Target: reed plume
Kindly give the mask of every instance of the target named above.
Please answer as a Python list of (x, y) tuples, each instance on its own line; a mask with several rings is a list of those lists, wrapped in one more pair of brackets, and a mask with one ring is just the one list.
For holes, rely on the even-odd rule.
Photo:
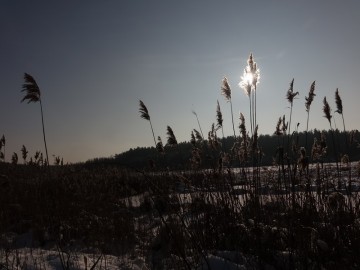
[[(217, 129), (221, 129), (222, 133), (223, 141), (223, 143), (225, 143), (224, 139), (225, 139), (224, 135), (223, 124), (223, 119), (221, 109), (219, 103), (219, 101), (217, 101), (216, 115), (217, 121)], [(225, 148), (225, 145), (224, 146)]]
[(21, 149), (22, 155), (23, 161), (24, 159), (24, 164), (26, 164), (26, 160), (27, 158), (28, 152), (24, 144)]
[(340, 114), (344, 113), (343, 112), (343, 107), (341, 98), (339, 94), (338, 87), (335, 92), (335, 98), (337, 109), (338, 110), (334, 111)]
[(254, 62), (252, 53), (247, 61), (247, 65), (241, 78), (239, 85), (245, 92), (245, 94), (249, 97), (250, 109), (250, 116), (251, 130), (252, 136), (255, 126), (257, 125), (256, 116), (256, 88), (260, 78), (260, 72), (257, 66), (256, 62)]
[(22, 102), (26, 100), (29, 102), (27, 103), (34, 102), (39, 102), (41, 111), (42, 127), (43, 133), (43, 137), (45, 148), (46, 153), (47, 161), (49, 161), (46, 140), (44, 123), (43, 110), (41, 98), (41, 94), (40, 89), (37, 83), (34, 78), (30, 75), (26, 73), (24, 73), (24, 77), (25, 83), (23, 84), (21, 92), (25, 92), (26, 93), (22, 100), (20, 101)]
[(222, 95), (225, 97), (226, 101), (231, 102), (231, 88), (226, 77), (224, 77), (222, 81), (221, 90)]
[(300, 93), (298, 92), (294, 92), (293, 88), (294, 84), (294, 79), (292, 79), (289, 90), (287, 91), (286, 98), (290, 104), (290, 111), (289, 128), (288, 134), (290, 134), (291, 124), (292, 115), (293, 101), (295, 97)]
[[(294, 79), (291, 80), (290, 86), (286, 94), (286, 98), (290, 104), (290, 112), (289, 121), (286, 127), (288, 127), (288, 131), (287, 132), (288, 136), (287, 143), (287, 150), (289, 151), (290, 144), (291, 128), (292, 112), (293, 108), (293, 104), (294, 98), (300, 93), (298, 92), (294, 92)], [(285, 127), (285, 114), (284, 116), (284, 120), (283, 123)]]
[(139, 107), (140, 105), (139, 111), (141, 115), (140, 114), (141, 118), (142, 118), (146, 120), (150, 121), (150, 116), (147, 108), (143, 102), (144, 101), (139, 100)]
[(337, 87), (335, 94), (335, 100), (337, 108), (336, 112), (340, 114), (341, 114), (343, 123), (343, 127), (346, 141), (347, 148), (349, 147), (347, 138), (346, 134), (346, 130), (344, 117), (343, 110), (342, 100), (339, 94), (339, 91)]
[(148, 121), (149, 121), (150, 124), (153, 137), (155, 146), (156, 149), (157, 147), (157, 145), (153, 128), (151, 120), (150, 115), (146, 106), (145, 105), (142, 100), (139, 100), (139, 107), (140, 117)]
[(335, 159), (336, 164), (337, 168), (338, 179), (338, 183), (340, 186), (340, 173), (338, 163), (338, 155), (335, 142), (334, 134), (331, 122), (332, 115), (331, 114), (331, 109), (326, 99), (326, 97), (324, 97), (323, 102), (323, 107), (324, 117), (329, 121), (331, 132), (333, 144)]
[(230, 103), (231, 112), (232, 122), (234, 137), (235, 138), (236, 136), (234, 122), (233, 115), (233, 111), (231, 97), (231, 88), (226, 77), (224, 77), (222, 81), (221, 90), (222, 95), (225, 97), (226, 101)]
[(310, 110), (311, 102), (312, 104), (314, 97), (317, 95), (314, 93), (315, 89), (315, 80), (311, 85), (309, 92), (308, 97), (305, 97), (306, 102), (305, 103), (306, 111), (309, 112)]
[(11, 159), (11, 163), (14, 165), (17, 165), (18, 163), (18, 157), (17, 153), (14, 152)]
[(331, 119), (332, 117), (331, 113), (331, 109), (326, 99), (326, 97), (324, 97), (323, 102), (323, 108), (324, 116), (329, 122), (331, 129), (332, 129)]
[(41, 94), (40, 89), (34, 78), (30, 75), (26, 73), (24, 73), (24, 78), (25, 82), (23, 85), (23, 87), (22, 92), (26, 92), (26, 94), (21, 101), (22, 102), (26, 100), (29, 102), (27, 103), (34, 102), (40, 102), (41, 100)]
[(193, 129), (196, 140), (200, 143), (203, 141), (203, 137), (200, 133), (200, 132), (195, 129)]
[(219, 101), (217, 101), (216, 113), (217, 123), (217, 128), (219, 129), (223, 127), (223, 121), (221, 109), (219, 103)]
[(245, 122), (245, 118), (243, 114), (240, 111), (240, 118), (239, 116), (240, 122), (239, 127), (241, 136), (242, 138), (241, 145), (240, 143), (239, 156), (240, 162), (246, 162), (248, 158), (248, 139)]
[(168, 134), (167, 143), (170, 147), (171, 146), (177, 145), (177, 141), (172, 129), (170, 126), (167, 126), (167, 136)]
[(313, 102), (314, 96), (316, 96), (314, 92), (315, 90), (315, 81), (311, 84), (309, 92), (308, 97), (305, 97), (305, 104), (307, 115), (307, 122), (306, 131), (305, 148), (307, 148), (307, 144), (308, 130), (309, 119), (310, 109), (311, 103)]
[(299, 92), (294, 92), (293, 87), (294, 83), (294, 79), (292, 79), (292, 82), (291, 80), (289, 91), (288, 89), (286, 97), (289, 102), (290, 103), (292, 104), (295, 97), (295, 96), (299, 94)]

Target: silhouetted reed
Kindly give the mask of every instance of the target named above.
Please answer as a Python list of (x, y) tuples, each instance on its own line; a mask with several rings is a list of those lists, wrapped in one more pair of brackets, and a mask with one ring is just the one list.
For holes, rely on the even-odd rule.
[(250, 113), (251, 133), (253, 137), (255, 126), (257, 125), (256, 116), (256, 94), (257, 84), (259, 83), (260, 77), (260, 72), (257, 66), (256, 62), (254, 62), (252, 53), (247, 61), (247, 65), (241, 78), (239, 85), (245, 92), (245, 93), (249, 98), (249, 102), (250, 106), (249, 107)]
[(167, 126), (167, 145), (172, 146), (177, 145), (177, 141), (172, 129), (170, 126)]
[[(339, 94), (339, 92), (338, 87), (335, 92), (335, 99), (337, 110), (334, 112), (341, 114), (342, 118), (343, 126), (344, 133), (346, 134), (346, 130), (344, 117), (343, 110), (342, 100)], [(346, 135), (345, 137), (347, 149), (349, 147), (348, 143), (348, 139)]]
[(323, 110), (324, 116), (328, 121), (329, 122), (332, 139), (334, 151), (334, 156), (336, 164), (338, 179), (338, 187), (339, 189), (341, 185), (340, 178), (340, 170), (338, 162), (338, 154), (336, 145), (335, 140), (334, 131), (331, 123), (332, 118), (330, 105), (328, 103), (326, 99), (326, 97), (324, 97), (323, 102)]
[(221, 90), (222, 95), (224, 96), (226, 101), (230, 103), (231, 113), (232, 124), (233, 130), (234, 140), (236, 137), (235, 128), (233, 116), (232, 99), (231, 101), (232, 95), (232, 93), (231, 88), (226, 77), (224, 77), (222, 81)]
[(151, 128), (152, 133), (154, 141), (155, 149), (157, 145), (153, 128), (151, 120), (150, 115), (147, 108), (141, 99), (140, 101), (139, 99), (139, 107), (140, 117), (148, 121), (149, 121)]
[(224, 139), (225, 139), (223, 127), (223, 119), (221, 110), (220, 106), (219, 101), (217, 101), (216, 114), (216, 120), (217, 124), (216, 128), (219, 129), (221, 129), (222, 133), (223, 144), (222, 145), (224, 151), (226, 151), (226, 146), (224, 144)]
[(45, 144), (46, 157), (47, 161), (46, 162), (48, 165), (49, 161), (48, 153), (45, 134), (44, 120), (43, 113), (43, 109), (42, 105), (40, 88), (35, 80), (30, 74), (24, 73), (24, 78), (25, 82), (22, 87), (22, 92), (26, 93), (22, 100), (20, 101), (22, 102), (26, 100), (29, 102), (27, 103), (34, 102), (39, 102), (41, 111), (42, 128), (43, 134), (44, 146)]
[(307, 150), (307, 140), (308, 134), (307, 136), (309, 123), (310, 109), (311, 105), (315, 96), (316, 96), (314, 92), (315, 90), (315, 81), (311, 84), (310, 88), (309, 93), (307, 97), (305, 97), (306, 103), (305, 101), (305, 106), (307, 114), (307, 118), (306, 133), (305, 147)]

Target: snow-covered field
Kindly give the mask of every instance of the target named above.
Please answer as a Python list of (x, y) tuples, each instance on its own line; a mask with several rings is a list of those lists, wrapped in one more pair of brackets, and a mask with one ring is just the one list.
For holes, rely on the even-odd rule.
[[(64, 247), (60, 246), (63, 236), (56, 240), (50, 238), (39, 245), (37, 232), (30, 229), (23, 233), (6, 232), (0, 235), (0, 270), (19, 269), (172, 269), (258, 269), (260, 259), (252, 253), (226, 249), (227, 243), (231, 241), (232, 235), (215, 236), (218, 242), (224, 241), (219, 248), (203, 250), (196, 244), (188, 245), (195, 250), (186, 250), (181, 258), (175, 247), (165, 241), (174, 240), (176, 246), (178, 239), (173, 234), (179, 232), (185, 241), (205, 241), (202, 236), (195, 235), (207, 231), (213, 224), (205, 222), (213, 221), (227, 229), (232, 228), (236, 229), (236, 233), (243, 233), (243, 239), (256, 246), (252, 239), (259, 239), (253, 232), (260, 231), (262, 236), (279, 242), (276, 250), (271, 251), (272, 264), (262, 263), (261, 267), (268, 269), (289, 269), (289, 262), (297, 256), (287, 248), (290, 233), (287, 221), (269, 220), (269, 224), (256, 222), (252, 212), (240, 213), (243, 206), (252, 210), (252, 205), (248, 195), (251, 185), (241, 182), (239, 175), (243, 172), (235, 169), (232, 185), (216, 186), (217, 176), (205, 171), (204, 182), (209, 176), (209, 184), (197, 185), (187, 181), (186, 174), (175, 173), (167, 178), (175, 181), (166, 194), (153, 196), (152, 190), (111, 199), (111, 211), (115, 208), (117, 212), (105, 212), (124, 223), (126, 231), (115, 234), (121, 236), (134, 233), (133, 243), (127, 243), (129, 249), (117, 254), (86, 245), (79, 239), (70, 240)], [(334, 251), (324, 239), (324, 233), (329, 228), (334, 230), (335, 234), (339, 234), (339, 225), (334, 225), (327, 219), (336, 217), (336, 211), (341, 211), (345, 218), (349, 218), (347, 205), (359, 208), (360, 179), (357, 173), (357, 164), (352, 163), (351, 186), (352, 195), (348, 197), (349, 170), (342, 170), (340, 178), (336, 176), (335, 164), (326, 164), (321, 176), (327, 181), (321, 183), (322, 196), (317, 193), (319, 185), (315, 182), (316, 176), (315, 165), (310, 168), (312, 182), (306, 188), (306, 179), (303, 175), (295, 187), (295, 199), (300, 212), (306, 208), (307, 188), (312, 195), (312, 202), (315, 212), (328, 215), (324, 220), (308, 226), (301, 224), (296, 226), (308, 233), (310, 253), (330, 255)], [(277, 202), (285, 203), (279, 212), (272, 217), (289, 217), (291, 191), (284, 187), (283, 191), (277, 187), (277, 176), (279, 168), (273, 166), (260, 168), (262, 182), (261, 182), (259, 198), (263, 206), (270, 202), (269, 207), (278, 207)], [(99, 212), (89, 213), (92, 208), (79, 212), (80, 224), (91, 227), (106, 224), (104, 230), (112, 229), (111, 218), (102, 215), (103, 207), (110, 207), (108, 204), (101, 205)], [(350, 216), (351, 223), (360, 228), (359, 214), (355, 211), (355, 217)], [(357, 237), (357, 231), (350, 225), (346, 225), (350, 233)], [(96, 192), (89, 202), (95, 201), (95, 208), (99, 203)], [(227, 227), (227, 214), (232, 215), (228, 222), (240, 222)], [(13, 205), (14, 209), (25, 216), (25, 212), (15, 209), (23, 206)], [(122, 219), (122, 213), (130, 213), (126, 217), (133, 220)], [(335, 205), (329, 205), (329, 200), (334, 197)], [(247, 174), (252, 175), (251, 169), (247, 169)], [(236, 215), (251, 215), (244, 218)], [(71, 189), (78, 191), (75, 184)], [(353, 248), (354, 244), (349, 243), (348, 247)], [(315, 265), (309, 258), (309, 265)], [(103, 196), (101, 200), (106, 200), (108, 196)], [(81, 231), (81, 227), (71, 231)], [(211, 240), (211, 234), (205, 237)], [(338, 243), (329, 243), (336, 247)], [(337, 179), (341, 179), (340, 187)], [(323, 209), (331, 206), (330, 210)], [(74, 202), (81, 204), (81, 200)], [(128, 228), (129, 224), (135, 228)], [(112, 239), (116, 242), (122, 240)], [(69, 223), (74, 221), (69, 218)], [(83, 187), (79, 186), (81, 192)], [(211, 229), (216, 233), (216, 229)]]
[(137, 258), (122, 257), (118, 257), (110, 255), (98, 254), (91, 254), (79, 252), (66, 253), (55, 249), (25, 248), (21, 248), (8, 252), (3, 250), (1, 252), (0, 269), (47, 269), (51, 270), (64, 269), (77, 269), (81, 270), (88, 269), (106, 269), (110, 270), (121, 269), (137, 270), (144, 269), (142, 270), (148, 269), (144, 261), (141, 257)]

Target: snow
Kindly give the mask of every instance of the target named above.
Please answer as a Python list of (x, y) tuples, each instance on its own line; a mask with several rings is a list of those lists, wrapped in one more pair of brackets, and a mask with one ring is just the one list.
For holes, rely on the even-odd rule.
[(140, 270), (145, 270), (149, 269), (146, 265), (144, 259), (140, 258), (131, 259), (123, 256), (123, 258), (109, 255), (78, 253), (65, 253), (58, 250), (47, 250), (36, 248), (37, 249), (27, 248), (21, 248), (19, 249), (13, 250), (7, 254), (5, 250), (1, 251), (0, 269), (29, 269), (27, 270), (43, 269), (50, 270), (65, 269), (69, 266), (69, 269), (102, 269), (113, 270), (117, 269)]

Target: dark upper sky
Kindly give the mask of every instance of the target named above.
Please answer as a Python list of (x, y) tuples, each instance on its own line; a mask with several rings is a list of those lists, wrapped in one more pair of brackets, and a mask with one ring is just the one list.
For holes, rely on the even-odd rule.
[[(112, 0), (104, 1), (47, 1), (3, 0), (0, 5), (0, 63), (1, 67), (0, 132), (7, 137), (6, 153), (8, 161), (13, 152), (19, 153), (22, 145), (26, 145), (31, 155), (37, 150), (43, 150), (40, 111), (39, 104), (20, 103), (24, 71), (33, 75), (41, 88), (49, 155), (59, 155), (69, 162), (82, 161), (95, 157), (108, 156), (139, 146), (151, 146), (153, 141), (149, 124), (138, 116), (138, 99), (143, 100), (149, 110), (156, 134), (166, 141), (166, 125), (172, 127), (179, 141), (189, 141), (191, 129), (198, 127), (192, 110), (196, 111), (204, 131), (208, 131), (212, 123), (216, 121), (216, 101), (219, 100), (223, 112), (225, 135), (232, 135), (230, 108), (220, 93), (222, 76), (227, 76), (233, 91), (234, 118), (237, 122), (239, 111), (243, 112), (248, 122), (248, 98), (238, 86), (248, 56), (252, 52), (262, 75), (257, 92), (259, 133), (274, 133), (277, 119), (284, 114), (289, 115), (289, 105), (284, 97), (291, 81), (295, 79), (294, 87), (300, 94), (294, 102), (293, 124), (300, 123), (299, 131), (306, 128), (305, 98), (312, 82), (316, 80), (316, 96), (311, 109), (309, 128), (328, 129), (329, 125), (322, 113), (322, 101), (325, 96), (335, 112), (334, 92), (338, 87), (344, 104), (344, 113), (347, 129), (359, 129), (359, 124), (360, 42), (360, 1), (169, 1)], [(342, 119), (335, 114), (335, 124), (342, 130)]]

